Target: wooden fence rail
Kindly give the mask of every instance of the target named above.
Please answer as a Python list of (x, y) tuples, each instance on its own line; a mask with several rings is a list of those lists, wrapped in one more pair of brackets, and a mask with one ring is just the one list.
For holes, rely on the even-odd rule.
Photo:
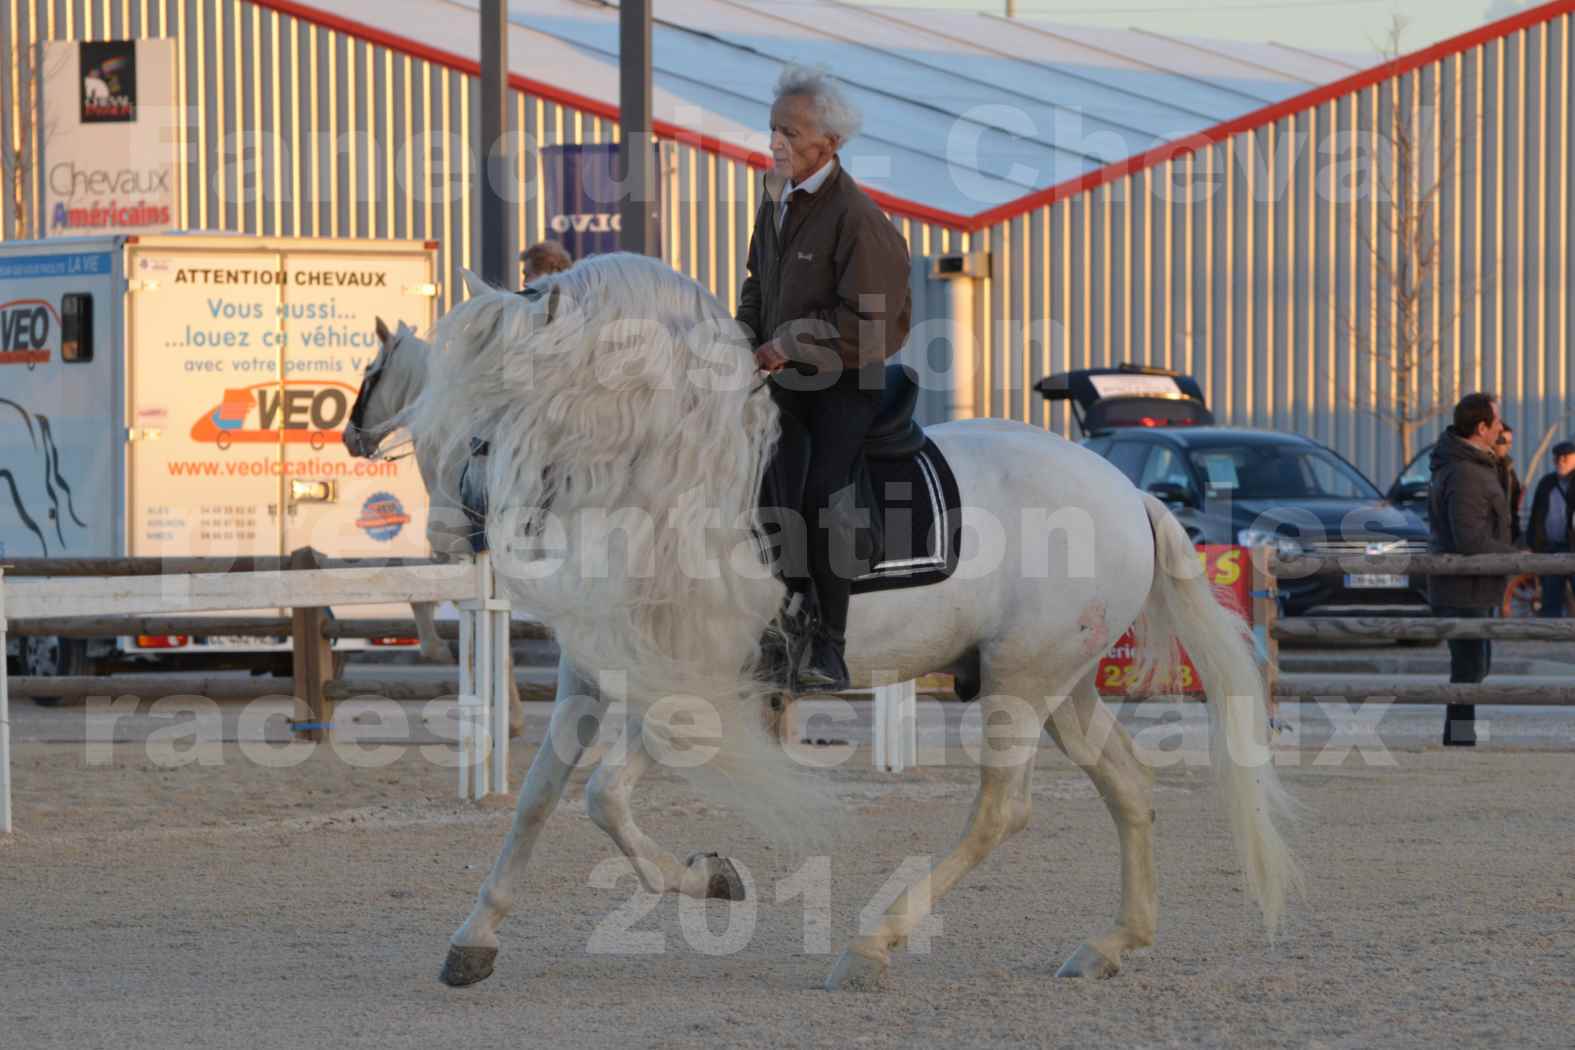
[(1279, 618), (1275, 596), (1278, 580), (1324, 574), (1458, 575), (1462, 576), (1575, 575), (1575, 554), (1413, 555), (1346, 555), (1335, 557), (1282, 557), (1274, 551), (1254, 552), (1254, 592), (1266, 600), (1256, 607), (1260, 615), (1255, 624), (1269, 647), (1268, 686), (1274, 704), (1336, 697), (1352, 701), (1386, 701), (1405, 704), (1442, 704), (1552, 706), (1575, 705), (1575, 682), (1569, 685), (1499, 683), (1459, 684), (1422, 680), (1376, 683), (1369, 679), (1279, 673), (1273, 645), (1283, 640), (1341, 642), (1384, 640), (1450, 640), (1483, 639), (1564, 642), (1575, 640), (1575, 619), (1480, 619), (1372, 616)]
[[(237, 556), (100, 558), (46, 558), (14, 559), (3, 562), (6, 577), (122, 577), (282, 571), (291, 568), (292, 556)], [(367, 568), (425, 566), (439, 564), (461, 564), (437, 562), (430, 558), (326, 558), (318, 556), (320, 568)]]
[(1415, 641), (1463, 639), (1529, 640), (1534, 641), (1575, 641), (1575, 619), (1476, 619), (1409, 617), (1299, 617), (1288, 619), (1277, 619), (1271, 631), (1272, 637), (1279, 640), (1331, 642), (1369, 641), (1376, 639)]
[(1361, 681), (1303, 674), (1287, 674), (1279, 677), (1275, 693), (1278, 702), (1311, 702), (1327, 698), (1340, 698), (1355, 701), (1389, 701), (1405, 704), (1466, 704), (1488, 706), (1554, 706), (1575, 705), (1575, 685), (1518, 685), (1488, 681), (1476, 684), (1455, 684), (1437, 681), (1416, 681), (1377, 683), (1367, 676)]
[(1525, 573), (1544, 575), (1575, 575), (1575, 554), (1534, 554), (1530, 553), (1479, 555), (1434, 554), (1418, 555), (1347, 555), (1320, 557), (1304, 556), (1288, 558), (1274, 552), (1270, 558), (1269, 569), (1276, 578), (1298, 579), (1316, 575), (1353, 574), (1509, 576)]
[(241, 610), (260, 607), (318, 607), (344, 605), (447, 601), (475, 581), (474, 565), (428, 563), (404, 567), (341, 568), (312, 571), (259, 571), (248, 573), (213, 573), (176, 576), (51, 578), (40, 577), (11, 579), (7, 572), (8, 607), (15, 619), (45, 618), (102, 617), (106, 610), (128, 610), (136, 616), (174, 615)]
[[(295, 678), (278, 676), (204, 676), (142, 673), (110, 676), (12, 677), (8, 680), (12, 697), (57, 697), (65, 699), (132, 696), (148, 700), (194, 695), (217, 701), (251, 700), (266, 696), (300, 699)], [(328, 700), (373, 697), (397, 701), (428, 700), (458, 696), (458, 677), (445, 677), (417, 681), (364, 678), (335, 678), (322, 684)], [(516, 683), (523, 701), (551, 701), (556, 687), (532, 682), (516, 675)]]
[[(10, 620), (9, 633), (21, 636), (51, 636), (89, 638), (141, 635), (184, 635), (194, 637), (229, 636), (254, 638), (289, 637), (292, 633), (292, 619), (285, 617), (241, 617), (225, 619), (212, 616), (151, 616), (147, 617), (40, 618)], [(322, 637), (333, 639), (366, 639), (417, 636), (414, 621), (395, 619), (333, 619), (322, 623)], [(514, 640), (550, 640), (553, 636), (547, 625), (526, 621), (511, 621), (510, 634)], [(458, 640), (459, 621), (443, 620), (435, 624), (439, 636), (447, 640)]]

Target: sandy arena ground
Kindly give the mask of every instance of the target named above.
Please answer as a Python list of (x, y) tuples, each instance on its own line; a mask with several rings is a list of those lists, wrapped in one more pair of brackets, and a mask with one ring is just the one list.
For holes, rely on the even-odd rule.
[[(585, 816), (582, 772), (547, 829), (490, 982), (458, 992), (435, 981), (449, 934), (465, 914), (508, 824), (512, 799), (472, 806), (452, 800), (454, 774), (402, 746), (383, 769), (353, 769), (327, 748), (292, 745), (290, 769), (248, 761), (229, 730), (172, 769), (147, 744), (180, 720), (138, 715), (90, 755), (83, 711), (15, 705), (18, 834), (0, 842), (0, 1047), (49, 1047), (820, 1046), (1339, 1047), (1568, 1047), (1575, 1006), (1575, 759), (1570, 716), (1538, 716), (1549, 730), (1517, 743), (1504, 715), (1492, 744), (1469, 754), (1433, 747), (1436, 713), (1408, 712), (1382, 731), (1392, 765), (1351, 751), (1339, 765), (1313, 765), (1332, 727), (1307, 718), (1284, 776), (1308, 812), (1294, 843), (1310, 875), (1310, 892), (1273, 948), (1246, 903), (1208, 775), (1177, 750), (1157, 776), (1160, 941), (1110, 982), (1057, 981), (1053, 973), (1082, 939), (1106, 927), (1116, 909), (1117, 847), (1113, 826), (1085, 776), (1051, 748), (1039, 762), (1034, 820), (941, 903), (928, 954), (898, 954), (883, 994), (828, 994), (819, 987), (830, 965), (802, 896), (778, 900), (800, 865), (723, 810), (697, 802), (672, 775), (652, 774), (637, 807), (645, 829), (678, 852), (722, 850), (747, 870), (753, 900), (736, 906), (658, 899), (627, 934), (606, 933), (616, 910), (641, 903), (626, 865)], [(952, 763), (889, 776), (871, 771), (867, 748), (829, 775), (860, 821), (838, 835), (830, 877), (830, 946), (840, 952), (864, 907), (905, 859), (947, 850), (964, 822), (976, 778), (958, 750), (957, 704), (931, 741), (948, 740)], [(533, 749), (521, 742), (513, 749), (516, 783)], [(540, 740), (546, 710), (531, 710), (529, 740)]]

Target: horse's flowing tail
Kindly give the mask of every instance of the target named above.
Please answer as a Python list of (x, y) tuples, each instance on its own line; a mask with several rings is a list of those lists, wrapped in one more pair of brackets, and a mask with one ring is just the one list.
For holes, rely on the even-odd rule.
[(1258, 668), (1247, 625), (1237, 616), (1220, 605), (1200, 571), (1194, 546), (1178, 521), (1160, 501), (1145, 493), (1144, 504), (1155, 535), (1155, 579), (1140, 621), (1142, 651), (1138, 681), (1171, 682), (1180, 665), (1180, 643), (1196, 669), (1208, 702), (1211, 730), (1212, 763), (1226, 804), (1239, 857), (1250, 892), (1260, 906), (1271, 937), (1277, 932), (1289, 891), (1302, 889), (1302, 876), (1275, 822), (1291, 817), (1291, 802), (1276, 774), (1269, 745), (1265, 681)]

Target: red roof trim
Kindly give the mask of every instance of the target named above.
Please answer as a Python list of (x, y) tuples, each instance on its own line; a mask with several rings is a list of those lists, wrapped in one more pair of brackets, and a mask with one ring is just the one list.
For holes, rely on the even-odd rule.
[[(885, 211), (964, 232), (977, 232), (1048, 205), (1266, 125), (1480, 45), (1575, 11), (1575, 0), (1556, 0), (1480, 27), (1418, 51), (1117, 162), (1100, 169), (971, 216), (947, 212), (878, 191), (867, 192)], [(256, 6), (276, 11), (474, 76), (481, 75), (477, 61), (290, 0), (246, 0)], [(767, 167), (766, 155), (660, 120), (652, 122), (657, 134), (759, 169)], [(618, 106), (511, 73), (509, 86), (556, 103), (616, 121)]]
[(1291, 114), (1301, 112), (1412, 71), (1420, 67), (1575, 11), (1575, 0), (1554, 0), (1377, 66), (1158, 147), (970, 217), (966, 230), (975, 232), (1165, 162), (1186, 155), (1239, 134), (1267, 126)]

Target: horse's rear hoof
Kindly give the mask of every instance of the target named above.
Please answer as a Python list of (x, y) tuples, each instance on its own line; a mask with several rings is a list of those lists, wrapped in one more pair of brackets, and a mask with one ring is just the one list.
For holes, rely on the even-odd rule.
[(869, 958), (848, 949), (842, 953), (825, 983), (825, 990), (834, 991), (872, 992), (880, 990), (887, 970), (887, 964), (883, 961)]
[(491, 976), (494, 971), (494, 965), (498, 952), (498, 948), (451, 946), (440, 975), (442, 982), (452, 987), (464, 987), (476, 984)]
[(707, 894), (708, 898), (730, 901), (743, 901), (746, 897), (746, 888), (734, 865), (726, 858), (719, 858), (719, 867), (712, 875), (708, 885)]
[(746, 899), (747, 893), (745, 885), (736, 868), (729, 859), (725, 858), (714, 852), (692, 854), (688, 861), (688, 866), (692, 868), (698, 863), (702, 864), (709, 863), (712, 869), (706, 887), (705, 898), (716, 899), (731, 901), (741, 901)]
[(1079, 978), (1108, 979), (1119, 973), (1120, 965), (1085, 943), (1062, 966), (1055, 975), (1059, 978)]

